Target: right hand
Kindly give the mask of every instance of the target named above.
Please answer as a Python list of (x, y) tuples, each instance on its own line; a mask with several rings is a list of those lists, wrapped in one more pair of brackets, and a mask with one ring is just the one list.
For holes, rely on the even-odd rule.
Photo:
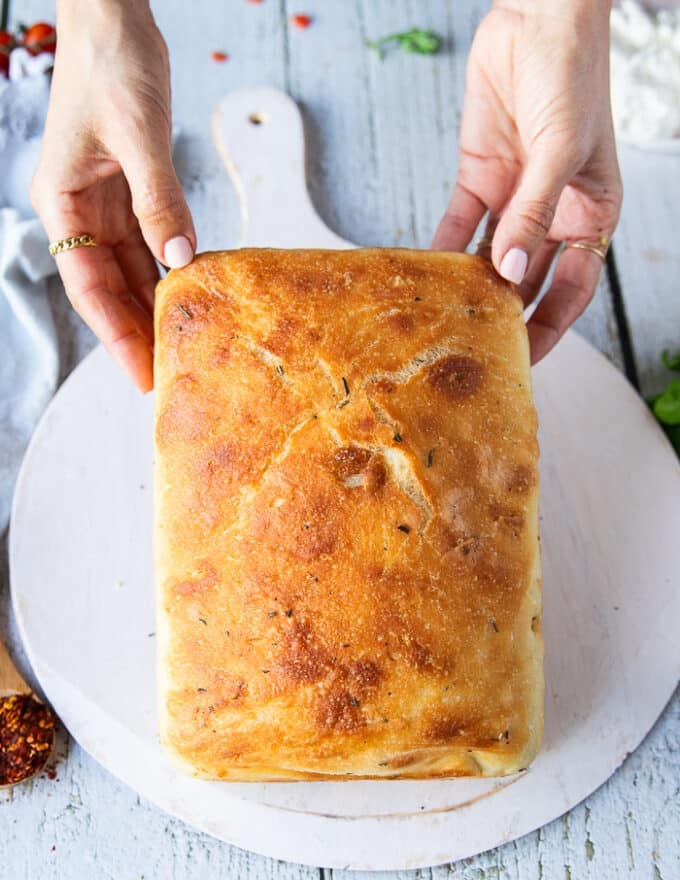
[(465, 250), (485, 212), (489, 212), (485, 237), (493, 239), (490, 257), (499, 275), (516, 284), (526, 306), (536, 299), (554, 258), (557, 262), (551, 284), (527, 323), (532, 363), (539, 361), (557, 342), (593, 298), (604, 260), (590, 250), (567, 248), (557, 257), (562, 242), (598, 245), (612, 237), (620, 211), (622, 192), (611, 116), (609, 90), (609, 1), (599, 0), (494, 0), (492, 9), (479, 26), (468, 61), (458, 177), (447, 211), (439, 226), (433, 245), (438, 250)]
[(51, 241), (83, 233), (91, 233), (99, 246), (65, 251), (56, 257), (58, 268), (72, 305), (143, 392), (153, 388), (153, 294), (159, 275), (156, 260), (174, 268), (190, 263), (196, 248), (196, 236), (191, 216), (172, 164), (168, 50), (145, 1), (136, 0), (96, 3), (65, 0), (57, 8), (58, 43), (50, 102), (40, 158), (31, 188), (31, 198)]

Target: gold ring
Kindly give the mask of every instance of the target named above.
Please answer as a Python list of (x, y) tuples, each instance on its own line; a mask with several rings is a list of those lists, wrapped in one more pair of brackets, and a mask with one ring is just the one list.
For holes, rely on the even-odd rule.
[(94, 237), (89, 234), (85, 233), (68, 237), (55, 242), (49, 245), (49, 253), (53, 256), (65, 251), (81, 247), (93, 247), (97, 246), (97, 242), (95, 241)]
[(565, 244), (565, 250), (570, 248), (586, 250), (596, 255), (605, 263), (607, 251), (610, 241), (609, 237), (602, 236), (594, 243), (591, 241), (585, 240), (572, 242)]

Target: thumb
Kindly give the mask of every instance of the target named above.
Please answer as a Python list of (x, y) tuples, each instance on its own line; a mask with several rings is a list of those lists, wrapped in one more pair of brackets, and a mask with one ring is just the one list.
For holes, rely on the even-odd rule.
[(139, 222), (143, 237), (155, 258), (170, 268), (178, 268), (188, 264), (193, 258), (196, 248), (196, 235), (192, 219), (183, 191), (172, 164), (170, 144), (154, 145), (148, 141), (131, 152), (125, 152), (119, 160), (131, 191), (133, 211)]
[(576, 171), (564, 159), (564, 151), (543, 146), (529, 154), (519, 186), (504, 211), (493, 236), (492, 257), (493, 264), (502, 277), (516, 284), (521, 284), (531, 260), (545, 239), (551, 227), (561, 192)]

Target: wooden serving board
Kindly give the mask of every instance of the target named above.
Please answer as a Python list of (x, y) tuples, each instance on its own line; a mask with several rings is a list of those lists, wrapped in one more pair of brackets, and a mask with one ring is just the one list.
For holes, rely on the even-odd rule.
[[(10, 536), (12, 595), (19, 627), (39, 681), (71, 733), (92, 756), (145, 797), (194, 826), (244, 848), (286, 860), (324, 866), (364, 869), (404, 869), (453, 861), (512, 840), (566, 812), (608, 778), (647, 733), (673, 691), (680, 673), (677, 622), (680, 618), (680, 465), (646, 407), (614, 366), (573, 332), (533, 372), (541, 429), (541, 512), (546, 644), (546, 729), (544, 749), (529, 771), (507, 779), (268, 784), (207, 783), (182, 776), (166, 761), (156, 740), (154, 602), (151, 548), (152, 400), (139, 395), (101, 349), (95, 350), (72, 374), (51, 403), (33, 437), (17, 484)], [(305, 191), (303, 126), (295, 104), (279, 91), (260, 88), (234, 92), (219, 105), (214, 118), (215, 136), (242, 203), (244, 245), (351, 247), (321, 224)]]

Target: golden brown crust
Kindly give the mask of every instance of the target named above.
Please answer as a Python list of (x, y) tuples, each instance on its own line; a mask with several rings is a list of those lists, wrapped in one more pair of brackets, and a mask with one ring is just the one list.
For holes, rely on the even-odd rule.
[(158, 284), (156, 303), (156, 552), (161, 736), (167, 751), (188, 770), (207, 778), (254, 780), (421, 777), (506, 774), (527, 766), (541, 745), (543, 710), (541, 599), (537, 528), (538, 492), (536, 418), (531, 397), (527, 338), (519, 297), (479, 258), (457, 254), (375, 249), (347, 251), (246, 250), (204, 254)]

